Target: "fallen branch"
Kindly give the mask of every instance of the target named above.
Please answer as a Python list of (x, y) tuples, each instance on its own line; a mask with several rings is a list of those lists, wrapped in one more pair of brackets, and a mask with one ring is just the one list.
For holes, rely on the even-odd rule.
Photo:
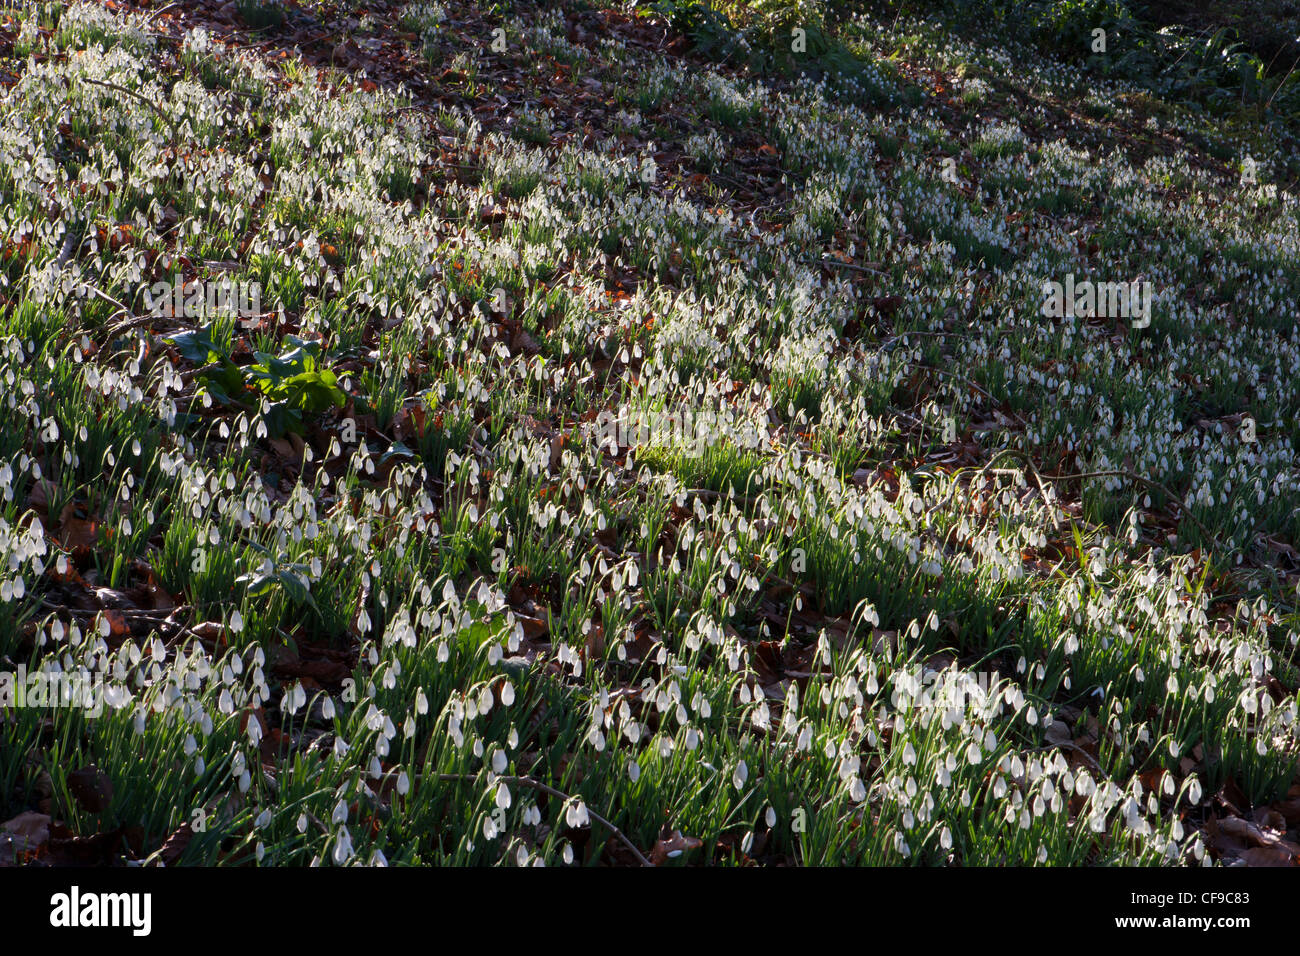
[(863, 273), (878, 275), (888, 275), (888, 273), (883, 271), (840, 260), (828, 258), (816, 259), (809, 258), (801, 260), (808, 264), (812, 264), (829, 266), (833, 266)]
[(160, 16), (164, 13), (172, 9), (183, 6), (182, 0), (175, 0), (175, 2), (170, 2), (154, 11), (148, 18), (146, 22), (151, 24)]
[(179, 141), (179, 129), (176, 121), (165, 112), (159, 105), (143, 95), (126, 87), (110, 82), (83, 76), (79, 78), (88, 83), (116, 91), (132, 97), (153, 109), (171, 128), (173, 144)]
[[(1219, 551), (1227, 551), (1223, 545), (1195, 515), (1189, 508), (1183, 498), (1161, 483), (1125, 469), (1107, 469), (1098, 471), (1061, 475), (1041, 475), (1043, 479), (1054, 481), (1079, 481), (1098, 478), (1117, 477), (1125, 478), (1140, 483), (1165, 495), (1178, 505), (1181, 515), (1190, 520), (1205, 539)], [(1008, 448), (996, 453), (980, 471), (984, 474), (999, 460), (1008, 454), (1019, 457), (1036, 477), (1040, 475), (1027, 452), (1020, 449)]]

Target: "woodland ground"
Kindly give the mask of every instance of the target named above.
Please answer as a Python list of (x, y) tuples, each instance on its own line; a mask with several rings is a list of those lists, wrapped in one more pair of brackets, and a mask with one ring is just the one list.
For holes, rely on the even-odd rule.
[[(1239, 103), (1169, 71), (1161, 88), (1106, 72), (1112, 53), (971, 32), (916, 5), (825, 21), (814, 4), (778, 10), (758, 34), (708, 18), (697, 5), (233, 2), (154, 5), (110, 1), (0, 6), (0, 804), (0, 863), (327, 864), (1295, 864), (1300, 857), (1298, 752), (1300, 287), (1300, 164), (1282, 71), (1244, 79)], [(1044, 282), (1150, 282), (1151, 315), (1044, 314)], [(226, 281), (258, 292), (246, 315), (198, 313), (204, 291)], [(89, 707), (56, 689), (80, 677), (103, 689)], [(175, 282), (192, 308), (154, 293)]]

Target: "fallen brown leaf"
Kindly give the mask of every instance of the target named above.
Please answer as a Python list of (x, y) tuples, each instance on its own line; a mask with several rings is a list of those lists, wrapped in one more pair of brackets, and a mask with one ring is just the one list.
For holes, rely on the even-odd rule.
[(703, 842), (697, 838), (683, 836), (680, 831), (673, 831), (666, 837), (661, 837), (656, 843), (649, 856), (650, 861), (657, 866), (663, 865), (667, 860), (680, 857), (684, 852), (701, 847)]
[(49, 841), (51, 819), (49, 815), (27, 811), (0, 825), (0, 866), (12, 865), (22, 862), (25, 857), (40, 853)]
[(1282, 847), (1276, 846), (1272, 847), (1257, 847), (1246, 850), (1239, 855), (1249, 866), (1256, 867), (1294, 866), (1297, 862), (1295, 856)]
[(81, 807), (87, 811), (97, 813), (107, 808), (113, 798), (113, 785), (108, 775), (92, 764), (67, 774), (67, 783), (69, 791)]
[(194, 836), (194, 832), (189, 822), (185, 823), (167, 837), (158, 852), (158, 857), (163, 864), (168, 866), (175, 865)]

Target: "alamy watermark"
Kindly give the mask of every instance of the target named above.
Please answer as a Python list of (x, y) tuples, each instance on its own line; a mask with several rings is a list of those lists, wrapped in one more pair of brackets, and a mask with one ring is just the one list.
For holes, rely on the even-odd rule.
[(74, 884), (67, 893), (57, 893), (51, 896), (50, 926), (57, 928), (129, 928), (136, 937), (149, 936), (151, 931), (151, 894), (146, 892), (104, 892), (82, 891)]
[(720, 410), (707, 407), (695, 408), (679, 406), (675, 408), (649, 409), (622, 405), (615, 411), (604, 410), (595, 419), (597, 441), (600, 447), (676, 446), (697, 457), (724, 436), (738, 447), (752, 448), (761, 446), (763, 437), (757, 425), (737, 420)]
[(176, 280), (155, 282), (144, 291), (144, 304), (151, 314), (159, 317), (197, 319), (234, 318), (246, 321), (261, 317), (261, 284), (255, 281), (236, 281), (226, 278), (204, 282)]
[(19, 665), (15, 671), (0, 672), (0, 710), (33, 708), (50, 709), (82, 709), (88, 718), (97, 718), (103, 714), (105, 705), (115, 708), (121, 707), (132, 696), (123, 685), (105, 680), (104, 674), (85, 668), (69, 669), (40, 668), (29, 672), (25, 665)]
[(1155, 285), (1150, 280), (1136, 279), (1129, 282), (1094, 282), (1088, 279), (1077, 281), (1073, 273), (1068, 273), (1064, 283), (1046, 279), (1043, 285), (1044, 299), (1041, 311), (1044, 316), (1054, 318), (1069, 317), (1132, 318), (1134, 328), (1145, 328), (1150, 324)]
[(920, 711), (958, 713), (982, 711), (992, 705), (1000, 691), (1000, 673), (982, 671), (975, 673), (951, 669), (910, 668), (893, 674), (894, 688), (890, 702), (901, 709)]

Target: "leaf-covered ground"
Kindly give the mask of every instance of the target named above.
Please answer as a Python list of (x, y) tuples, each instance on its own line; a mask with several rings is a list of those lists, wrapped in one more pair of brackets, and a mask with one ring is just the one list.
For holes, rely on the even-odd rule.
[[(175, 864), (1294, 864), (1300, 854), (1296, 731), (1300, 396), (1300, 203), (1279, 178), (1295, 141), (1267, 126), (1221, 129), (1197, 113), (1016, 47), (964, 38), (907, 15), (840, 26), (852, 63), (763, 76), (712, 59), (660, 14), (615, 4), (104, 3), (11, 4), (0, 16), (0, 664), (0, 863), (143, 862)], [(1155, 289), (1148, 323), (1104, 313), (1044, 316), (1044, 284), (1070, 275)], [(155, 283), (179, 282), (183, 295), (223, 281), (258, 285), (257, 313), (202, 315), (156, 307)], [(17, 676), (58, 672), (103, 680), (102, 709), (17, 692)]]

